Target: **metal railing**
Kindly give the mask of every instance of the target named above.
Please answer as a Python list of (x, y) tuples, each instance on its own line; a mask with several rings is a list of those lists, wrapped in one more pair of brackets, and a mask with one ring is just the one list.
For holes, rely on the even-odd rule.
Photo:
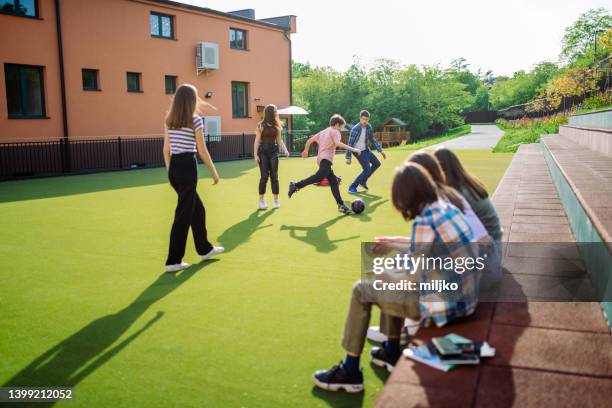
[[(39, 141), (23, 140), (25, 141), (0, 142), (0, 180), (68, 174), (73, 174), (163, 166), (163, 136), (153, 136), (151, 137), (122, 137), (54, 139)], [(213, 160), (218, 162), (253, 158), (254, 133), (233, 133), (235, 134), (205, 135), (205, 142)], [(299, 155), (308, 136), (308, 131), (284, 131), (283, 138), (292, 155)]]

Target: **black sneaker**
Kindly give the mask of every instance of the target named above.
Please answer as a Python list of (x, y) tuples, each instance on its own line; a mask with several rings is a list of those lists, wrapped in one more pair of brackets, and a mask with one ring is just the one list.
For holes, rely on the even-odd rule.
[(370, 352), (371, 362), (375, 365), (380, 367), (384, 367), (389, 371), (387, 372), (392, 372), (398, 360), (401, 353), (396, 356), (391, 356), (387, 353), (383, 347), (373, 347)]
[(329, 391), (337, 391), (344, 390), (350, 393), (357, 393), (363, 391), (364, 387), (363, 382), (363, 375), (361, 369), (357, 374), (351, 375), (345, 369), (342, 364), (339, 364), (326, 371), (324, 370), (319, 370), (314, 373), (313, 378), (315, 385), (320, 388)]
[(298, 189), (293, 181), (289, 183), (288, 193), (288, 197), (291, 198), (291, 197)]
[(340, 205), (338, 205), (338, 211), (346, 215), (352, 214), (351, 213), (352, 211), (346, 205), (342, 204)]

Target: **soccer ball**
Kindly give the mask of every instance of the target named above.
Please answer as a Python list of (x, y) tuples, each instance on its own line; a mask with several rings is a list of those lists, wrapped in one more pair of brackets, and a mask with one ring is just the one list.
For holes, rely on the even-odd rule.
[(361, 199), (355, 199), (351, 204), (351, 208), (354, 213), (359, 214), (363, 212), (365, 208), (365, 204), (363, 200)]

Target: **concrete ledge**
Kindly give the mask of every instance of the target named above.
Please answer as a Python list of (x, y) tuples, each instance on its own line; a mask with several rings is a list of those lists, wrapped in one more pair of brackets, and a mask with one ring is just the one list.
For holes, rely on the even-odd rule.
[[(568, 185), (586, 214), (592, 226), (597, 232), (601, 241), (606, 243), (612, 255), (612, 157), (608, 157), (593, 151), (585, 147), (578, 145), (570, 139), (560, 136), (542, 136), (542, 143), (545, 156), (556, 186), (560, 194), (566, 213), (571, 207), (571, 203), (568, 198), (564, 199), (562, 180), (556, 176), (558, 172)], [(574, 233), (583, 225), (583, 220), (578, 219), (579, 215), (569, 211), (570, 224)]]
[[(547, 136), (542, 138), (541, 146), (551, 174), (568, 217), (570, 225), (578, 243), (601, 243), (605, 245), (578, 245), (597, 294), (600, 299), (610, 299), (612, 295), (612, 158), (608, 157), (576, 144), (562, 136)], [(610, 327), (612, 327), (612, 302), (602, 302), (601, 306)]]
[(612, 158), (612, 129), (595, 128), (567, 125), (563, 125), (559, 127), (559, 134), (579, 145), (586, 147), (592, 150), (603, 154)]
[(580, 126), (593, 128), (612, 129), (612, 109), (603, 110), (574, 115), (570, 116), (568, 121), (570, 126)]

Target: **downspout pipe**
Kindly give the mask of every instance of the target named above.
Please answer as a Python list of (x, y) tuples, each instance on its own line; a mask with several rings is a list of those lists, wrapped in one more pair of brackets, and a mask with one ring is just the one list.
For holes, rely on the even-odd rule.
[[(289, 105), (292, 106), (293, 104), (293, 96), (292, 73), (292, 44), (290, 36), (289, 30), (284, 30), (284, 36), (288, 42), (289, 48), (289, 94), (290, 98)], [(289, 128), (293, 130), (293, 124), (292, 117), (290, 117), (290, 123)], [(290, 144), (293, 145), (292, 141)]]
[(285, 30), (284, 35), (287, 41), (288, 41), (289, 49), (289, 83), (290, 101), (289, 105), (292, 106), (293, 104), (293, 97), (292, 76), (292, 44), (289, 32), (289, 30)]
[(68, 128), (68, 124), (66, 100), (65, 77), (64, 64), (61, 19), (61, 4), (60, 0), (55, 0), (55, 9), (56, 23), (57, 41), (59, 65), (62, 114), (64, 151), (64, 172), (70, 172), (70, 163), (68, 143), (68, 137), (69, 133)]

